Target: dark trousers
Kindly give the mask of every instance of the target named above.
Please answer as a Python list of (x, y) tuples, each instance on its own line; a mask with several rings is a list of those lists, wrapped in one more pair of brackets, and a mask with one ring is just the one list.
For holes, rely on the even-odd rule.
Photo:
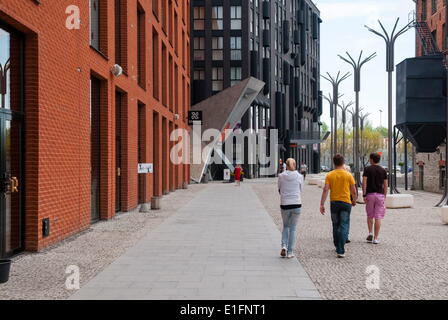
[(352, 205), (344, 202), (337, 201), (333, 201), (330, 208), (333, 227), (333, 238), (335, 247), (338, 254), (345, 254), (345, 245), (348, 238), (349, 229), (350, 225), (350, 217)]

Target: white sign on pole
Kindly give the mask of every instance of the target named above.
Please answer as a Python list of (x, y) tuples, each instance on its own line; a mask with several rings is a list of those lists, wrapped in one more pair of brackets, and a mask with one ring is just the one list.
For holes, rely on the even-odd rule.
[(141, 174), (153, 173), (153, 164), (151, 163), (139, 163), (138, 166), (138, 173)]
[(229, 181), (230, 179), (231, 174), (230, 169), (224, 169), (224, 179), (225, 181)]

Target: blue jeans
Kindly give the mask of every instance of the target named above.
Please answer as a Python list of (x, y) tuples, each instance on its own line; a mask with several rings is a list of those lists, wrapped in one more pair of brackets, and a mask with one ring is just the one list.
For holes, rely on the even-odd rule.
[(282, 248), (286, 248), (288, 253), (292, 253), (295, 247), (296, 242), (297, 226), (298, 219), (301, 212), (301, 208), (297, 208), (295, 209), (281, 210), (283, 223), (282, 242)]
[(348, 238), (349, 229), (350, 223), (350, 217), (352, 205), (344, 202), (337, 201), (333, 201), (331, 204), (331, 216), (333, 227), (333, 238), (335, 247), (338, 254), (345, 254), (345, 245)]

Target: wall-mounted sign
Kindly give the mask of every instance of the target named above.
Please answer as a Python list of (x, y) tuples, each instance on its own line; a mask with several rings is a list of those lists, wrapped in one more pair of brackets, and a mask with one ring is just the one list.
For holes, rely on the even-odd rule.
[(188, 125), (193, 125), (194, 123), (201, 124), (202, 124), (203, 116), (202, 111), (188, 111)]
[(153, 173), (153, 164), (151, 163), (139, 163), (138, 166), (138, 173), (141, 174)]

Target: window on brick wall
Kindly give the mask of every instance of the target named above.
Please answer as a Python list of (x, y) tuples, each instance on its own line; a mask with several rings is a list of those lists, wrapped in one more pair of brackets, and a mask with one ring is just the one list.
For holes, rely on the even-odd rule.
[[(182, 89), (182, 94), (181, 107), (183, 115), (184, 117), (186, 114), (186, 81), (185, 76), (182, 76), (182, 81), (181, 85)], [(183, 116), (182, 118), (184, 118)]]
[(179, 114), (179, 77), (178, 66), (176, 63), (174, 66), (174, 110), (176, 114)]
[(159, 58), (160, 54), (159, 47), (160, 49), (159, 41), (159, 37), (156, 30), (154, 28), (153, 31), (153, 38), (152, 36), (153, 44), (153, 95), (155, 99), (159, 100), (159, 93), (160, 89), (159, 85), (160, 73)]
[(427, 0), (422, 0), (422, 7), (421, 16), (421, 20), (424, 21), (427, 19)]
[(169, 0), (168, 5), (168, 36), (169, 40), (173, 47), (173, 39), (174, 35), (173, 24), (173, 9), (172, 0)]
[(185, 33), (182, 29), (182, 43), (181, 41), (182, 49), (182, 64), (184, 68), (186, 65), (185, 63), (188, 56), (186, 52), (185, 46), (186, 48), (185, 39)]
[(162, 101), (163, 105), (167, 106), (167, 96), (168, 92), (167, 91), (168, 83), (167, 70), (168, 72), (167, 58), (168, 60), (167, 54), (167, 50), (164, 44), (162, 44), (162, 73), (161, 71), (162, 77)]
[(190, 45), (188, 40), (187, 39), (186, 48), (186, 56), (185, 54), (186, 62), (186, 69), (187, 69), (189, 73), (190, 71), (190, 63), (189, 59), (190, 53), (189, 55), (190, 51)]
[(435, 14), (437, 11), (437, 5), (438, 1), (436, 0), (432, 0), (432, 14)]
[(145, 89), (146, 85), (146, 54), (145, 56), (146, 48), (145, 42), (146, 36), (145, 12), (139, 5), (137, 11), (137, 20), (138, 18), (137, 25), (137, 58), (138, 80), (138, 84)]
[(103, 34), (107, 25), (107, 17), (105, 4), (103, 1), (105, 0), (90, 0), (89, 4), (90, 22), (90, 45), (97, 50), (107, 55), (107, 46), (105, 34)]
[(155, 16), (158, 17), (159, 11), (159, 0), (152, 0), (152, 9)]
[(162, 0), (161, 12), (161, 16), (162, 28), (166, 33), (167, 29), (167, 0)]
[(176, 55), (178, 56), (178, 35), (179, 37), (178, 28), (178, 16), (176, 12), (174, 15), (174, 47)]
[(168, 104), (169, 106), (169, 110), (172, 111), (174, 110), (174, 72), (173, 59), (171, 55), (169, 55), (169, 59), (168, 70), (169, 74), (168, 79), (168, 94), (169, 100)]
[(115, 0), (115, 63), (123, 67), (126, 72), (127, 66), (127, 2), (122, 0)]

